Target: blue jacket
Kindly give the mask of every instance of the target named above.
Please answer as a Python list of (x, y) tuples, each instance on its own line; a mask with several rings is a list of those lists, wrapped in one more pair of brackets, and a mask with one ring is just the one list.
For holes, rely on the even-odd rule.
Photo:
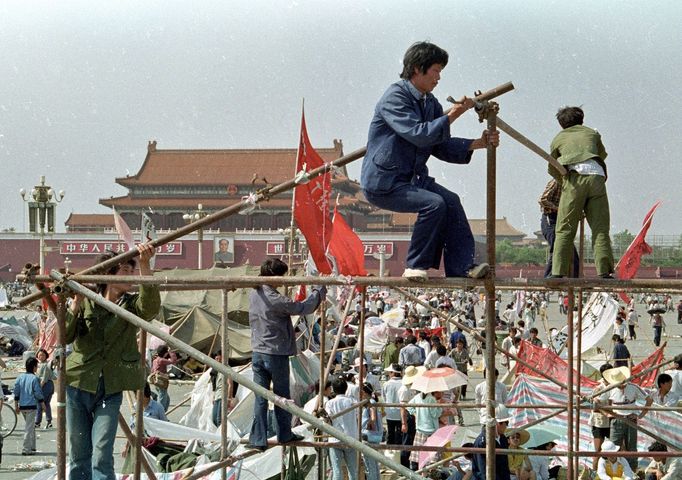
[(44, 400), (39, 378), (33, 373), (23, 373), (17, 377), (14, 386), (14, 395), (15, 403), (18, 403), (20, 409), (29, 410), (33, 410), (37, 409), (38, 403)]
[[(510, 472), (507, 454), (497, 454), (495, 458), (495, 480), (510, 480)], [(474, 480), (485, 480), (486, 470), (486, 459), (485, 454), (474, 454), (472, 462), (472, 471)], [(473, 448), (486, 448), (485, 430), (483, 430), (476, 439), (473, 444)], [(509, 448), (509, 443), (506, 435), (500, 435), (496, 443), (496, 448), (503, 449)]]
[(362, 164), (361, 183), (363, 190), (376, 195), (387, 194), (398, 187), (411, 184), (421, 187), (428, 185), (435, 180), (428, 176), (427, 160), (432, 155), (449, 163), (465, 164), (470, 162), (472, 153), (469, 149), (472, 140), (450, 137), (450, 126), (447, 116), (443, 114), (442, 107), (432, 94), (422, 95), (409, 80), (402, 80), (391, 85), (376, 105), (368, 136), (367, 151)]

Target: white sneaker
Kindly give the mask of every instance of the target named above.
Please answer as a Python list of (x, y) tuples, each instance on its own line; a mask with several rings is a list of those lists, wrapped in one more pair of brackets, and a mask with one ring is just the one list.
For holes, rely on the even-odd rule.
[(468, 272), (468, 277), (474, 279), (481, 279), (485, 277), (489, 273), (490, 269), (489, 265), (486, 263), (482, 263), (471, 268)]
[(406, 268), (402, 276), (402, 277), (417, 281), (424, 281), (428, 278), (428, 274), (426, 270), (418, 269), (414, 269)]

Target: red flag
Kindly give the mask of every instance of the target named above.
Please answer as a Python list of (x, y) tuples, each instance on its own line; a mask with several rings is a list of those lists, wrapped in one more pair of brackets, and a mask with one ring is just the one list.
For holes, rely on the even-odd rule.
[(336, 208), (335, 207), (332, 225), (332, 232), (331, 241), (329, 247), (329, 252), (333, 256), (337, 266), (338, 273), (343, 275), (362, 276), (367, 275), (364, 265), (364, 248), (360, 239), (354, 231), (350, 228)]
[[(663, 356), (665, 344), (657, 349), (640, 363), (632, 367), (631, 371), (631, 375), (636, 375), (643, 371), (660, 363), (663, 361)], [(659, 369), (657, 368), (638, 378), (632, 382), (637, 384), (641, 387), (650, 388), (655, 386), (659, 371)]]
[[(332, 234), (332, 225), (329, 216), (329, 204), (331, 189), (331, 173), (328, 172), (304, 184), (297, 185), (294, 190), (294, 217), (297, 224), (306, 239), (308, 248), (319, 272), (323, 274), (331, 274), (331, 268), (325, 254)], [(297, 162), (297, 172), (304, 170), (309, 171), (323, 165), (324, 161), (314, 149), (310, 143), (307, 132), (304, 113), (302, 113), (300, 140)]]
[(306, 285), (299, 285), (299, 287), (296, 292), (294, 300), (298, 302), (300, 302), (304, 301), (307, 297), (307, 292)]
[[(654, 212), (662, 202), (657, 201), (647, 214), (642, 224), (642, 227), (637, 235), (621, 258), (617, 267), (618, 279), (625, 280), (634, 278), (641, 262), (641, 256), (652, 253), (652, 247), (646, 243), (645, 238), (652, 221)], [(624, 292), (619, 293), (621, 298), (625, 303), (629, 303), (630, 299)]]

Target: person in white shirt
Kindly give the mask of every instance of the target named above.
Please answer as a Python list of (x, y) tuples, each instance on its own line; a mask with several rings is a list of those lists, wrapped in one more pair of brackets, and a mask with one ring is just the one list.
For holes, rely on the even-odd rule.
[(662, 373), (657, 378), (657, 384), (658, 388), (652, 395), (652, 399), (653, 403), (659, 406), (671, 406), (669, 407), (677, 406), (680, 400), (680, 396), (676, 393), (672, 392), (673, 379), (668, 373)]
[[(603, 377), (609, 385), (618, 384), (620, 385), (608, 392), (609, 403), (614, 406), (632, 407), (636, 406), (638, 401), (644, 402), (646, 407), (652, 404), (652, 399), (636, 384), (629, 382), (624, 383), (631, 375), (629, 367), (619, 367), (603, 371)], [(614, 408), (609, 438), (613, 443), (621, 447), (623, 451), (637, 451), (637, 422), (646, 412), (635, 410)], [(637, 457), (628, 457), (628, 462), (632, 469), (636, 469), (638, 461)]]
[[(501, 350), (509, 352), (513, 345), (513, 339), (517, 336), (518, 332), (517, 327), (511, 327), (508, 336), (504, 338), (501, 344)], [(509, 357), (503, 354), (501, 361), (502, 365), (509, 369)]]
[[(352, 449), (339, 446), (330, 448), (329, 453), (333, 475), (333, 480), (343, 480), (344, 478), (342, 467), (345, 463), (349, 480), (357, 480), (357, 463), (356, 452)], [(346, 381), (342, 378), (337, 378), (332, 383), (332, 388), (336, 396), (325, 404), (325, 409), (330, 418), (338, 413), (349, 408), (357, 402), (354, 398), (346, 396), (348, 386)], [(332, 425), (347, 435), (353, 438), (358, 438), (358, 413), (357, 409), (353, 409), (340, 416), (332, 419)], [(339, 444), (339, 441), (333, 437), (329, 437), (328, 443)]]
[[(383, 398), (386, 403), (400, 403), (399, 392), (403, 386), (402, 381), (402, 367), (398, 364), (393, 364), (383, 371), (389, 375), (389, 379), (384, 384), (382, 388), (382, 394)], [(392, 445), (399, 445), (402, 441), (401, 425), (402, 423), (400, 407), (385, 407), (385, 415), (387, 427), (387, 444)]]
[(664, 372), (672, 377), (673, 382), (671, 390), (674, 393), (678, 395), (682, 398), (682, 354), (678, 354), (674, 359), (673, 368)]
[(422, 348), (423, 351), (425, 356), (428, 356), (431, 351), (431, 345), (428, 338), (427, 334), (423, 331), (422, 330), (419, 334), (419, 340), (417, 344), (418, 346)]
[[(498, 380), (499, 372), (497, 368), (495, 368), (494, 373), (496, 381), (495, 386), (495, 399), (496, 405), (503, 405), (506, 403), (508, 394), (506, 386)], [(487, 383), (485, 380), (475, 387), (475, 403), (485, 405), (488, 400)], [(479, 420), (481, 425), (485, 425), (488, 418), (487, 408), (485, 406), (479, 409)], [(484, 379), (486, 378), (486, 371), (484, 371)]]
[(638, 325), (638, 315), (635, 310), (633, 306), (631, 306), (627, 315), (627, 322), (629, 333), (629, 339), (634, 341), (637, 337), (636, 333), (636, 329)]
[(519, 319), (519, 318), (513, 303), (509, 303), (504, 311), (501, 316), (502, 320), (504, 320), (507, 324), (510, 327), (514, 326)]
[[(682, 458), (678, 457), (665, 458), (661, 457), (655, 457), (645, 470), (645, 479), (668, 480), (682, 480)], [(648, 446), (648, 451), (653, 452), (667, 452), (667, 447), (663, 444), (657, 441)]]
[[(332, 385), (331, 381), (327, 381), (323, 392), (322, 405), (318, 405), (319, 401), (319, 395), (316, 393), (311, 399), (307, 401), (303, 407), (303, 410), (308, 413), (313, 414), (320, 408), (324, 408), (324, 406), (331, 396), (332, 389)], [(315, 384), (315, 392), (319, 392), (319, 380)], [(308, 424), (308, 423), (301, 419), (301, 423)]]
[[(598, 459), (597, 474), (597, 478), (600, 480), (634, 480), (636, 477), (629, 463), (622, 457), (602, 457)], [(613, 452), (617, 451), (621, 448), (608, 439), (602, 446), (602, 451), (607, 452)]]
[(619, 335), (619, 337), (623, 339), (627, 338), (627, 327), (623, 321), (623, 317), (619, 315), (615, 320), (615, 323), (613, 327), (613, 334), (615, 335)]

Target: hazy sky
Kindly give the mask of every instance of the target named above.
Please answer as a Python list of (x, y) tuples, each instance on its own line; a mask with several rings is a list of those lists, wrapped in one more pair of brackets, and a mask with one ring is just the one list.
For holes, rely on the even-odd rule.
[[(658, 199), (663, 200), (650, 233), (681, 234), (682, 193), (679, 155), (682, 148), (682, 98), (678, 92), (682, 78), (682, 4), (678, 1), (396, 1), (92, 1), (1, 1), (0, 12), (0, 228), (26, 229), (26, 210), (17, 191), (23, 187), (29, 191), (43, 173), (54, 188), (68, 192), (58, 211), (58, 231), (69, 213), (105, 213), (97, 199), (126, 193), (113, 178), (138, 171), (144, 159), (148, 140), (157, 139), (159, 148), (235, 148), (296, 147), (301, 103), (304, 96), (309, 134), (315, 147), (331, 147), (333, 138), (342, 138), (346, 153), (364, 146), (374, 105), (388, 85), (398, 79), (403, 53), (412, 42), (427, 39), (448, 50), (451, 58), (434, 93), (443, 105), (448, 94), (457, 97), (512, 80), (517, 89), (500, 98), (500, 117), (546, 149), (559, 128), (553, 116), (560, 105), (583, 104), (588, 125), (600, 130), (608, 153), (612, 231), (637, 231), (647, 210)], [(503, 134), (498, 156), (497, 217), (507, 216), (513, 225), (529, 233), (540, 228), (537, 199), (547, 180), (545, 162)], [(469, 166), (454, 166), (432, 159), (429, 166), (434, 177), (460, 194), (470, 218), (485, 217), (485, 152), (477, 152)], [(455, 136), (477, 137), (482, 129), (472, 111), (452, 125)], [(349, 167), (352, 178), (359, 179), (359, 161)]]

